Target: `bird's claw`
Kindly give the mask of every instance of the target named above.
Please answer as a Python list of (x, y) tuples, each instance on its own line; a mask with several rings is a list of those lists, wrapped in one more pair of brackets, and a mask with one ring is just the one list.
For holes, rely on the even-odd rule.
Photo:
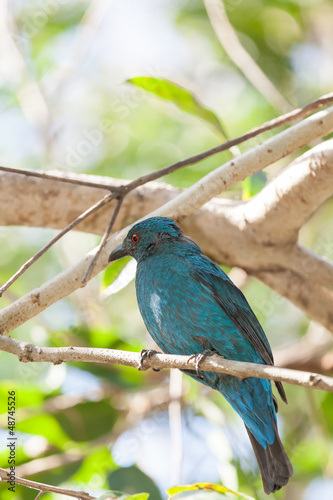
[[(151, 349), (143, 349), (141, 352), (141, 356), (138, 369), (140, 371), (145, 371), (149, 369), (149, 367), (145, 367), (144, 365), (144, 361), (147, 359), (151, 360), (152, 356), (152, 355), (157, 354), (161, 354), (161, 353), (155, 350)], [(162, 369), (152, 368), (153, 370), (157, 372), (161, 370)]]
[(216, 351), (212, 349), (205, 349), (205, 350), (199, 353), (191, 355), (187, 361), (187, 363), (193, 359), (195, 359), (196, 367), (196, 373), (198, 377), (203, 378), (203, 376), (200, 369), (200, 364), (204, 361), (206, 357), (216, 354)]

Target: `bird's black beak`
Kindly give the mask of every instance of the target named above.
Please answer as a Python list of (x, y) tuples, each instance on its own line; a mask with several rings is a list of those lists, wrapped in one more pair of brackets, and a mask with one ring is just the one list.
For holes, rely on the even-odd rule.
[(111, 262), (117, 260), (121, 258), (129, 255), (129, 253), (127, 249), (123, 248), (123, 246), (124, 245), (120, 244), (112, 251), (108, 259), (108, 262)]

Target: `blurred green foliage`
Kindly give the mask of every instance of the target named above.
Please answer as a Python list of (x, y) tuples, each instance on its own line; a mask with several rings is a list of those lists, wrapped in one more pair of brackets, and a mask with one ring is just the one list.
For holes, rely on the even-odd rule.
[[(222, 123), (228, 137), (234, 137), (280, 114), (245, 78), (225, 54), (213, 31), (201, 0), (99, 2), (50, 0), (46, 2), (9, 2), (6, 26), (11, 44), (1, 56), (0, 93), (1, 163), (18, 168), (50, 168), (133, 179), (222, 142)], [(168, 397), (168, 373), (141, 373), (131, 368), (83, 363), (54, 366), (22, 363), (8, 354), (0, 353), (1, 467), (7, 467), (7, 391), (17, 391), (17, 473), (34, 480), (86, 492), (103, 499), (109, 488), (130, 494), (149, 492), (151, 500), (166, 498), (166, 489), (174, 485), (171, 473), (173, 452), (167, 423)], [(226, 12), (243, 45), (278, 89), (295, 106), (302, 105), (332, 89), (333, 6), (329, 0), (250, 0), (225, 0)], [(137, 308), (133, 283), (103, 302), (99, 297), (100, 292), (116, 280), (128, 261), (116, 262), (87, 286), (14, 331), (14, 337), (43, 346), (88, 346), (139, 351), (151, 345)], [(191, 380), (183, 379), (183, 463), (179, 483), (186, 484), (202, 481), (218, 482), (259, 499), (265, 498), (251, 449), (236, 416), (220, 396)], [(296, 472), (288, 487), (276, 494), (274, 498), (320, 499), (332, 473), (333, 395), (287, 386), (289, 407), (280, 405), (279, 419), (282, 437)], [(311, 323), (298, 309), (252, 278), (243, 289), (275, 348), (305, 335)], [(75, 233), (63, 239), (14, 284), (1, 307), (68, 267), (96, 244), (96, 237)], [(4, 282), (53, 235), (53, 231), (33, 228), (1, 228), (0, 282)], [(333, 259), (333, 234), (329, 225), (333, 203), (327, 203), (301, 231), (302, 242), (322, 255)], [(231, 157), (227, 152), (174, 173), (162, 180), (185, 189)], [(223, 195), (235, 199), (247, 199), (255, 195), (290, 160), (284, 160), (247, 180)], [(33, 500), (37, 492), (17, 485), (15, 496), (2, 482), (0, 486), (2, 500)], [(217, 498), (218, 493), (197, 492), (197, 500)], [(257, 143), (257, 138), (239, 146), (243, 152)], [(119, 497), (144, 500), (147, 493)], [(44, 494), (43, 500), (55, 500), (58, 495)]]

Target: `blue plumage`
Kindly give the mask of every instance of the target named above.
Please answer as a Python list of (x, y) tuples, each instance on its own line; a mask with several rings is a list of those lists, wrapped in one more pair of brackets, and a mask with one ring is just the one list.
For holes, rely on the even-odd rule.
[[(136, 289), (139, 308), (148, 330), (156, 343), (165, 353), (189, 355), (201, 353), (206, 350), (213, 350), (226, 358), (264, 364), (273, 364), (273, 356), (267, 339), (257, 319), (242, 293), (221, 269), (205, 256), (197, 245), (183, 234), (179, 227), (169, 218), (154, 217), (137, 224), (131, 229), (124, 241), (110, 256), (110, 261), (130, 254), (137, 260)], [(254, 378), (240, 380), (232, 376), (210, 372), (185, 370), (187, 374), (220, 392), (242, 418), (248, 431), (260, 468), (266, 493), (271, 493), (285, 485), (292, 474), (292, 468), (278, 435), (276, 424), (276, 404), (269, 380)], [(286, 401), (285, 394), (281, 384), (276, 383), (281, 396)]]

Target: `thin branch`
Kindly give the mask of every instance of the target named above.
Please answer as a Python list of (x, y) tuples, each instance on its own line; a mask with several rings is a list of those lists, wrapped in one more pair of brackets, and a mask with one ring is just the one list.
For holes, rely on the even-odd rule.
[(32, 476), (61, 467), (65, 467), (77, 462), (82, 461), (86, 458), (83, 454), (75, 454), (65, 451), (64, 453), (45, 456), (41, 458), (37, 458), (26, 463), (19, 465), (16, 469), (16, 474), (20, 476)]
[(256, 89), (278, 110), (283, 111), (291, 108), (291, 105), (269, 79), (250, 55), (244, 48), (240, 42), (236, 32), (229, 20), (224, 7), (223, 0), (204, 0), (205, 7), (211, 23), (216, 35), (225, 51), (233, 62)]
[[(83, 491), (75, 491), (62, 488), (33, 481), (18, 477), (15, 477), (15, 483), (33, 489), (37, 490), (44, 493), (49, 492), (57, 493), (61, 495), (72, 497), (76, 498), (80, 500), (96, 500), (96, 498)], [(0, 481), (7, 481), (9, 478), (9, 472), (2, 468), (0, 468)]]
[[(50, 362), (54, 364), (60, 364), (64, 362), (88, 362), (114, 364), (139, 368), (141, 360), (141, 353), (108, 349), (71, 347), (58, 348), (33, 346), (33, 344), (0, 335), (0, 350), (16, 355), (21, 362)], [(278, 367), (225, 359), (217, 355), (213, 355), (203, 361), (200, 365), (200, 370), (212, 371), (232, 375), (240, 379), (251, 377), (261, 378), (289, 383), (291, 384), (333, 392), (333, 378), (318, 374), (281, 368)], [(153, 368), (157, 369), (168, 368), (176, 368), (184, 370), (196, 370), (196, 362), (191, 356), (169, 355), (157, 353), (143, 362), (143, 369)]]
[(90, 262), (86, 272), (81, 282), (81, 286), (85, 286), (95, 266), (96, 262), (105, 246), (107, 240), (110, 235), (119, 212), (121, 206), (123, 201), (123, 197), (119, 197), (108, 226), (99, 245), (95, 254)]
[(116, 194), (108, 194), (102, 199), (83, 213), (72, 222), (64, 229), (61, 231), (50, 241), (41, 249), (24, 264), (0, 289), (0, 297), (11, 285), (13, 283), (35, 262), (53, 245), (65, 234), (71, 230), (83, 220), (90, 215), (108, 203), (115, 198)]
[(44, 495), (45, 491), (40, 491), (37, 495), (35, 499), (36, 500), (40, 500), (40, 498)]
[(92, 187), (106, 190), (110, 190), (112, 192), (118, 192), (121, 188), (121, 187), (110, 184), (107, 181), (107, 177), (105, 183), (100, 183), (82, 180), (81, 179), (73, 178), (61, 172), (57, 175), (41, 171), (35, 171), (20, 169), (12, 168), (10, 167), (0, 166), (0, 171), (32, 177), (50, 180), (54, 181), (84, 186), (88, 187)]

